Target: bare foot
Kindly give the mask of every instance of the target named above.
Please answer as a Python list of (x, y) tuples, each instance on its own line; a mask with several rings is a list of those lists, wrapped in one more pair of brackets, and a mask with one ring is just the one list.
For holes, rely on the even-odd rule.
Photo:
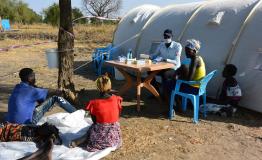
[(72, 141), (71, 143), (70, 141), (69, 148), (74, 148), (78, 146), (76, 142), (75, 141)]

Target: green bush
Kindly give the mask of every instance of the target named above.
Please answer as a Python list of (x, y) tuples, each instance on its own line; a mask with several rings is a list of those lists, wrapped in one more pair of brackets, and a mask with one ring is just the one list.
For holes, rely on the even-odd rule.
[(50, 24), (54, 26), (58, 26), (60, 18), (59, 19), (60, 15), (60, 12), (59, 5), (55, 3), (54, 4), (43, 10), (44, 18), (44, 23)]
[[(45, 23), (50, 24), (54, 26), (58, 26), (59, 25), (60, 17), (60, 12), (59, 5), (55, 3), (54, 4), (43, 10), (44, 20)], [(83, 17), (83, 15), (79, 8), (73, 8), (72, 11), (72, 18), (73, 20), (78, 18)], [(86, 22), (86, 20), (85, 19), (81, 19), (76, 22), (76, 23), (80, 23), (82, 24)]]
[(0, 15), (2, 19), (7, 18), (5, 19), (10, 19), (11, 22), (16, 22), (25, 24), (29, 24), (41, 22), (42, 19), (41, 16), (36, 13), (31, 9), (28, 6), (28, 5), (20, 0), (1, 0), (0, 7)]
[[(75, 20), (76, 19), (84, 16), (80, 10), (81, 9), (75, 8), (73, 8), (72, 11), (72, 19)], [(86, 19), (82, 18), (84, 19), (80, 19), (75, 22), (78, 23), (82, 24), (86, 23)]]

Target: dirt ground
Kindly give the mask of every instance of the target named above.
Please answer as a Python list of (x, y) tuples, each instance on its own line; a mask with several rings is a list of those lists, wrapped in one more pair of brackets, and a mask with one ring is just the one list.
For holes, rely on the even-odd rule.
[[(177, 113), (175, 120), (171, 121), (167, 119), (168, 109), (168, 105), (164, 103), (160, 104), (157, 100), (152, 99), (148, 99), (148, 92), (142, 89), (142, 110), (140, 113), (136, 112), (136, 106), (135, 87), (124, 96), (123, 110), (120, 121), (123, 139), (123, 144), (121, 148), (103, 159), (108, 160), (118, 159), (137, 160), (169, 160), (173, 159), (180, 160), (199, 160), (203, 159), (212, 160), (219, 160), (223, 159), (230, 160), (262, 160), (262, 115), (254, 112), (243, 109), (239, 109), (233, 118), (220, 117), (213, 115), (209, 115), (206, 119), (200, 118), (200, 124), (192, 124), (192, 112), (190, 109), (185, 113)], [(57, 75), (57, 69), (49, 69), (46, 67), (47, 63), (45, 55), (45, 49), (56, 47), (56, 42), (25, 48), (12, 49), (7, 52), (0, 52), (0, 119), (3, 120), (4, 115), (7, 111), (8, 98), (15, 84), (19, 83), (18, 70), (24, 67), (30, 67), (35, 70), (37, 79), (37, 85), (52, 89), (56, 89)], [(83, 31), (88, 38), (86, 39), (76, 39), (75, 44), (75, 67), (91, 60), (91, 51), (96, 47), (105, 45), (112, 40), (113, 28), (104, 31), (99, 27), (94, 27), (94, 31)], [(75, 72), (74, 79), (75, 84), (82, 103), (94, 98), (98, 95), (97, 94), (94, 83), (96, 76), (92, 68), (91, 63)], [(19, 38), (14, 38), (10, 38), (6, 37), (0, 40), (0, 48), (20, 44), (29, 44), (46, 41), (45, 39)], [(119, 89), (123, 82), (113, 80), (114, 89)], [(61, 109), (55, 108), (49, 114), (64, 111)], [(96, 32), (99, 36), (104, 38), (103, 41), (99, 41), (93, 32)], [(84, 105), (78, 105), (79, 109)], [(53, 34), (58, 33), (54, 30)], [(27, 27), (22, 30), (28, 30)]]

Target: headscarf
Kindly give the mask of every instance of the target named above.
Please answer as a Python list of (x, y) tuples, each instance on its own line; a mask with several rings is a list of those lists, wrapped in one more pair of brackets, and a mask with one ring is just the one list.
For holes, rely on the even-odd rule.
[(187, 43), (185, 47), (189, 48), (196, 51), (197, 54), (201, 47), (201, 42), (197, 40), (193, 39), (189, 39), (191, 40), (187, 40), (187, 42), (185, 43)]
[(111, 82), (110, 78), (106, 75), (104, 75), (100, 76), (99, 78), (97, 78), (95, 82), (98, 90), (101, 92), (107, 92), (111, 90)]

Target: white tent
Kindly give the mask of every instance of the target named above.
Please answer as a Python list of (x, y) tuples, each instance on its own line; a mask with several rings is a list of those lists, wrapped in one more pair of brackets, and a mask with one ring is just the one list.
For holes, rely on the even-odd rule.
[[(154, 42), (162, 40), (163, 31), (167, 28), (173, 29), (175, 40), (180, 42), (184, 46), (186, 40), (193, 38), (200, 40), (202, 43), (202, 47), (200, 53), (205, 59), (207, 70), (209, 72), (215, 69), (219, 71), (215, 78), (211, 81), (208, 87), (208, 95), (213, 97), (217, 96), (218, 91), (222, 81), (221, 71), (226, 63), (230, 63), (235, 64), (238, 68), (238, 73), (236, 76), (240, 84), (243, 91), (243, 98), (239, 105), (262, 113), (262, 98), (259, 97), (262, 95), (262, 45), (261, 41), (262, 33), (262, 0), (213, 0), (197, 3), (181, 4), (173, 5), (160, 9), (155, 6), (145, 5), (130, 11), (121, 21), (115, 33), (113, 43), (114, 46), (120, 46), (117, 54), (125, 53), (129, 48), (133, 49), (136, 55), (143, 53), (147, 53), (151, 54)], [(142, 13), (150, 12), (150, 16), (136, 23), (131, 23)], [(130, 40), (134, 35), (137, 38)], [(124, 45), (120, 44), (125, 41)]]
[(119, 45), (122, 47), (119, 47), (114, 55), (120, 55), (121, 53), (125, 53), (130, 49), (134, 50), (136, 46), (137, 40), (141, 31), (145, 24), (151, 17), (156, 11), (160, 9), (161, 8), (153, 5), (144, 5), (133, 9), (126, 14), (121, 20), (115, 32), (113, 43), (115, 45)]

